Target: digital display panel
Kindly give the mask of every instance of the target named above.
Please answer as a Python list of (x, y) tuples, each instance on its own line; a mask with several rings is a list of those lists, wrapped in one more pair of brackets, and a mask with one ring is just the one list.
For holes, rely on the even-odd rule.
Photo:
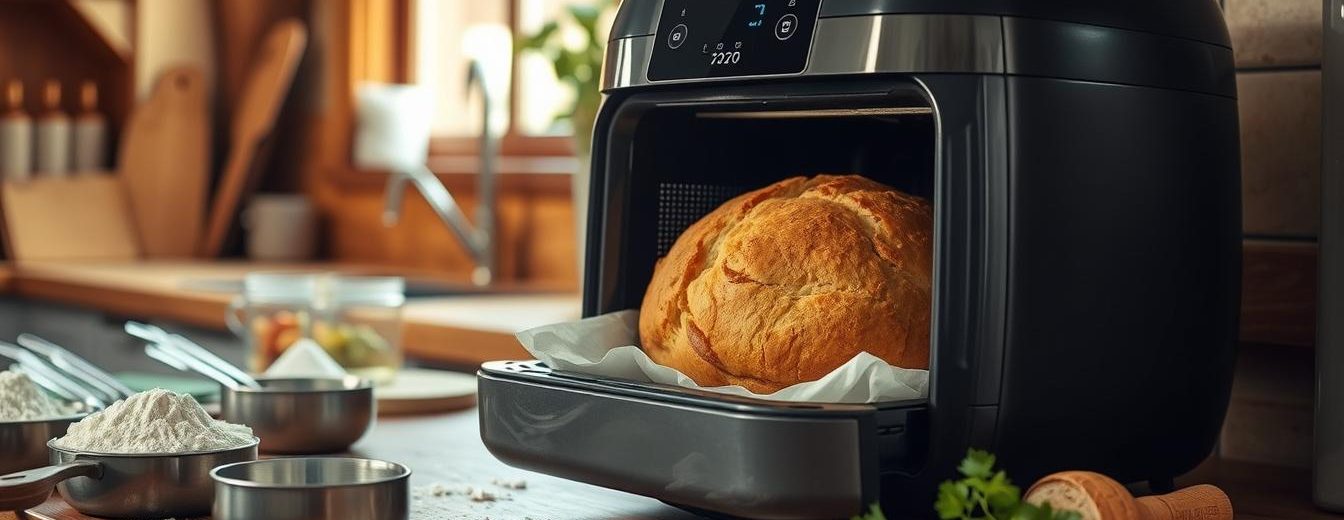
[(806, 66), (812, 37), (821, 0), (666, 0), (661, 15), (648, 75), (650, 81), (712, 77), (745, 76), (801, 73)]

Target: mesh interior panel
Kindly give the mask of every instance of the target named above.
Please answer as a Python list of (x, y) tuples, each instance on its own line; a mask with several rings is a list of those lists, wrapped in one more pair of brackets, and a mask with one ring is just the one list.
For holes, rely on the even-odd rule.
[(657, 208), (657, 254), (659, 258), (665, 256), (682, 232), (696, 221), (728, 200), (748, 190), (746, 187), (683, 183), (660, 183), (658, 187)]

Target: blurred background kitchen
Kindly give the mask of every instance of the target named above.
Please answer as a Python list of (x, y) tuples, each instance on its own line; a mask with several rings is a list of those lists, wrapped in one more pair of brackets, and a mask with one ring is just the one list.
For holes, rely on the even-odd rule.
[[(486, 360), (526, 356), (511, 335), (518, 329), (578, 317), (580, 236), (575, 204), (586, 192), (587, 149), (596, 108), (602, 46), (614, 7), (609, 0), (227, 0), (0, 0), (0, 171), (3, 175), (4, 310), (0, 312), (0, 337), (30, 332), (77, 350), (111, 370), (177, 375), (170, 367), (145, 364), (138, 342), (120, 331), (124, 319), (139, 319), (188, 333), (233, 361), (261, 371), (298, 336), (312, 336), (341, 363), (383, 348), (397, 353), (379, 359), (452, 368), (469, 369)], [(351, 316), (377, 307), (374, 327), (326, 327), (315, 306)], [(328, 273), (308, 289), (260, 277), (245, 285), (248, 273)]]
[[(0, 339), (31, 332), (78, 351), (109, 370), (155, 378), (191, 376), (143, 359), (143, 343), (121, 332), (125, 319), (149, 321), (190, 336), (238, 364), (262, 369), (300, 334), (312, 336), (338, 360), (355, 366), (380, 349), (396, 352), (384, 362), (469, 370), (485, 360), (527, 357), (511, 335), (513, 331), (579, 316), (579, 263), (589, 135), (598, 100), (597, 79), (612, 5), (604, 0), (0, 0), (0, 142), (4, 251), (0, 271)], [(1320, 173), (1321, 2), (1315, 0), (1226, 0), (1238, 68), (1243, 160), (1245, 254), (1241, 364), (1219, 452), (1227, 459), (1253, 462), (1300, 483), (1310, 465)], [(261, 277), (245, 285), (247, 273), (298, 272), (342, 273), (290, 286)], [(345, 318), (322, 319), (315, 306), (332, 315), (379, 315), (377, 326), (340, 328)], [(402, 277), (401, 284), (358, 277)]]

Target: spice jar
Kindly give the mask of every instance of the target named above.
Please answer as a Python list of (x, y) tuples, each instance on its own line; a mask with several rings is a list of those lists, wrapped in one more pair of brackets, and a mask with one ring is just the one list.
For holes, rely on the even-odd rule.
[(405, 298), (404, 294), (405, 284), (401, 277), (371, 277), (325, 276), (318, 279), (312, 314), (311, 337), (335, 360), (350, 373), (381, 383), (391, 382), (402, 364), (401, 335), (401, 313)]

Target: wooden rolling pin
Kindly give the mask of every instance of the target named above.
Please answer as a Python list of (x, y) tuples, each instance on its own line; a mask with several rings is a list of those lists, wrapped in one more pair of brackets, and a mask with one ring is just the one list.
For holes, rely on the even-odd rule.
[(1210, 485), (1197, 485), (1165, 495), (1134, 498), (1123, 485), (1101, 474), (1083, 471), (1067, 471), (1048, 475), (1030, 487), (1025, 495), (1025, 501), (1037, 505), (1048, 503), (1056, 510), (1065, 509), (1079, 512), (1084, 520), (1233, 520), (1233, 510), (1229, 498), (1221, 489)]

